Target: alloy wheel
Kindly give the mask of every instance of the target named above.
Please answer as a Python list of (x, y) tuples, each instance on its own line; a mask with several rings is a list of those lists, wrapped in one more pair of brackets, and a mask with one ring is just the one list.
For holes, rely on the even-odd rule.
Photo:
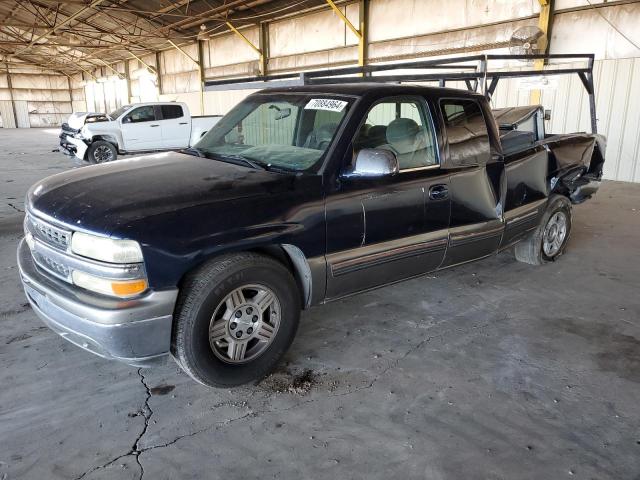
[(113, 160), (113, 153), (111, 149), (105, 145), (101, 145), (96, 148), (94, 152), (94, 157), (97, 163), (109, 162)]
[(542, 247), (545, 255), (550, 258), (558, 254), (566, 238), (568, 222), (566, 214), (562, 211), (558, 211), (551, 216), (544, 229)]
[(281, 313), (280, 302), (272, 290), (265, 286), (257, 284), (248, 284), (235, 289), (230, 293), (218, 304), (210, 321), (209, 332), (209, 342), (213, 352), (219, 359), (227, 363), (236, 364), (245, 363), (256, 358), (264, 352), (272, 342), (277, 332), (280, 323)]

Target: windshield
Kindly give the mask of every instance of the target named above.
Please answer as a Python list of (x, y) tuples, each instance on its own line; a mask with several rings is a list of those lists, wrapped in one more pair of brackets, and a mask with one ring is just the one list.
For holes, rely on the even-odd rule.
[(317, 165), (331, 144), (336, 132), (350, 105), (350, 99), (342, 99), (320, 94), (258, 94), (247, 98), (228, 113), (195, 145), (195, 149), (202, 155), (223, 160), (239, 160), (266, 168), (272, 168), (293, 171), (306, 171)]
[(122, 115), (126, 111), (130, 108), (130, 105), (124, 105), (112, 112), (107, 115), (113, 120), (115, 120)]

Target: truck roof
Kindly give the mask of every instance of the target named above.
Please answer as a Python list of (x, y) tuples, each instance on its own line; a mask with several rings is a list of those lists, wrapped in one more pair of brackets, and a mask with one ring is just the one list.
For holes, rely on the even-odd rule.
[(462, 96), (473, 96), (484, 97), (481, 94), (461, 89), (447, 88), (432, 86), (382, 83), (376, 82), (356, 82), (350, 83), (321, 84), (271, 88), (259, 91), (258, 93), (314, 93), (339, 95), (362, 96), (380, 92), (391, 95), (400, 94), (415, 94), (434, 93), (443, 96), (449, 95)]
[(168, 105), (172, 104), (177, 105), (186, 105), (186, 103), (185, 102), (173, 101), (152, 101), (148, 102), (136, 102), (128, 103), (127, 105), (131, 107), (138, 106), (159, 105)]

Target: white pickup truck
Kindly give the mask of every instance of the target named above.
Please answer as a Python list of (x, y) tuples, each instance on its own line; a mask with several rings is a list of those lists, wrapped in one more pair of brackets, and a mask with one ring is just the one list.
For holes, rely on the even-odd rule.
[(222, 116), (210, 116), (192, 117), (186, 104), (175, 102), (152, 102), (125, 105), (108, 114), (84, 112), (72, 114), (62, 128), (59, 138), (62, 152), (93, 163), (101, 163), (115, 160), (118, 154), (152, 152), (183, 149), (194, 145)]

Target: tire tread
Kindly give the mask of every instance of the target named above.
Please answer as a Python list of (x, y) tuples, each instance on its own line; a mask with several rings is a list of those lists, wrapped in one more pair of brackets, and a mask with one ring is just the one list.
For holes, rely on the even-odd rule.
[(554, 194), (549, 197), (546, 209), (537, 228), (526, 238), (517, 243), (514, 248), (514, 253), (517, 260), (524, 263), (539, 266), (550, 261), (544, 258), (541, 245), (544, 228), (552, 214), (559, 208), (566, 208), (568, 216), (569, 228), (564, 244), (554, 259), (561, 255), (568, 241), (571, 229), (571, 204), (568, 198), (562, 195)]

